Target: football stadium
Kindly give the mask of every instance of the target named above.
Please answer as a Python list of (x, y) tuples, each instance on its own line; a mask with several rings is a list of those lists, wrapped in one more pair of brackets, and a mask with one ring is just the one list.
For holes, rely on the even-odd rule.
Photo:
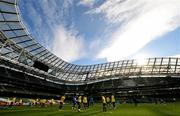
[[(46, 116), (56, 116), (60, 115), (65, 116), (76, 115), (103, 116), (133, 116), (180, 116), (180, 57), (152, 57), (144, 59), (128, 59), (89, 65), (79, 65), (65, 61), (49, 50), (35, 39), (29, 32), (25, 25), (24, 25), (19, 7), (18, 1), (14, 0), (0, 0), (0, 116), (40, 116), (38, 115)], [(179, 35), (177, 39), (180, 39)]]

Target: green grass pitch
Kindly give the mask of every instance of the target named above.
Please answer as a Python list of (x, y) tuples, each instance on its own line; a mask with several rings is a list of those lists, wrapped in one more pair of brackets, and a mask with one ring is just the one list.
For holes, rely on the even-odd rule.
[(90, 109), (84, 110), (82, 108), (81, 112), (77, 112), (77, 110), (71, 110), (71, 106), (73, 105), (64, 105), (63, 109), (60, 111), (58, 110), (58, 106), (56, 105), (57, 106), (43, 108), (37, 107), (16, 107), (3, 110), (1, 108), (0, 112), (0, 116), (78, 116), (76, 115), (81, 116), (180, 116), (180, 103), (167, 103), (165, 104), (138, 104), (138, 106), (136, 107), (132, 104), (117, 104), (117, 106), (116, 110), (110, 110), (110, 109), (106, 112), (102, 112), (102, 108), (101, 104), (97, 104), (93, 107), (88, 108)]

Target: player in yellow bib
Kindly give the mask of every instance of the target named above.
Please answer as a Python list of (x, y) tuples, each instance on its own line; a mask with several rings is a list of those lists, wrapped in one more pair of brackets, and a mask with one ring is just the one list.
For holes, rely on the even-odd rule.
[(87, 102), (88, 104), (87, 97), (88, 96), (84, 96), (83, 99), (83, 103), (84, 109), (87, 109), (87, 104), (88, 106)]
[(114, 111), (115, 109), (115, 96), (113, 94), (111, 97), (111, 102), (113, 106)]
[(19, 106), (23, 106), (23, 100), (21, 98), (19, 101)]
[(110, 100), (109, 96), (106, 97), (107, 107), (110, 108), (110, 104), (111, 100)]
[(80, 112), (81, 104), (82, 100), (82, 96), (79, 96), (78, 99), (77, 103), (78, 105), (78, 112)]
[[(47, 100), (45, 99), (41, 99), (40, 102), (41, 107), (45, 107), (45, 105)], [(35, 101), (36, 103), (36, 100)]]
[(63, 106), (65, 98), (65, 96), (62, 96), (60, 100), (59, 110), (60, 109), (61, 110)]
[(105, 96), (101, 96), (103, 105), (103, 112), (106, 112), (106, 100)]

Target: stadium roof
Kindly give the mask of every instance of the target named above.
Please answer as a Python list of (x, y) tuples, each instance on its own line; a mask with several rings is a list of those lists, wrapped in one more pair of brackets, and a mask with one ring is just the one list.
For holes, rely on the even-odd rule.
[[(1, 50), (0, 55), (22, 63), (25, 63), (24, 60), (22, 62), (23, 57), (25, 60), (27, 65), (32, 66), (34, 61), (38, 60), (38, 61), (42, 62), (50, 67), (49, 74), (53, 75), (58, 78), (64, 80), (76, 82), (92, 80), (97, 81), (95, 80), (102, 79), (107, 79), (107, 77), (111, 77), (115, 78), (121, 75), (126, 76), (131, 74), (132, 77), (138, 75), (139, 73), (143, 74), (152, 74), (152, 71), (156, 71), (155, 74), (171, 72), (168, 66), (172, 64), (173, 71), (176, 71), (177, 68), (179, 68), (180, 59), (176, 58), (151, 58), (141, 61), (141, 63), (136, 60), (126, 60), (101, 64), (93, 65), (85, 65), (87, 66), (72, 64), (67, 62), (58, 57), (36, 41), (27, 30), (23, 23), (21, 19), (21, 14), (17, 4), (17, 0), (0, 0), (0, 22), (1, 38), (7, 38), (0, 40), (1, 46), (0, 45)], [(152, 68), (156, 66), (158, 67), (156, 69)]]

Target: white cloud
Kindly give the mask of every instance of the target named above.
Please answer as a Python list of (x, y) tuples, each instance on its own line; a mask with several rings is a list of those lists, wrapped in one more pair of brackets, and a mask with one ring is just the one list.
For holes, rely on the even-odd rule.
[(54, 33), (53, 49), (53, 53), (60, 57), (61, 58), (66, 61), (70, 61), (68, 62), (74, 61), (84, 56), (85, 52), (84, 39), (83, 41), (82, 37), (78, 36), (77, 35), (74, 30), (67, 30), (62, 26), (60, 26), (54, 30), (57, 30)]
[(91, 14), (98, 13), (103, 13), (109, 23), (119, 23), (122, 25), (113, 33), (112, 33), (109, 40), (107, 40), (107, 46), (101, 50), (99, 54), (96, 56), (99, 58), (105, 58), (109, 61), (111, 61), (123, 59), (135, 53), (151, 41), (169, 32), (175, 30), (179, 25), (180, 27), (180, 1), (178, 0), (155, 0), (157, 1), (149, 0), (109, 0), (100, 6), (92, 10), (91, 10), (87, 12)]
[(43, 1), (39, 1), (40, 6), (38, 6), (42, 9), (43, 13), (42, 13), (44, 17), (45, 21), (46, 22), (48, 27), (52, 30), (54, 30), (55, 26), (60, 25), (61, 25), (63, 22), (64, 26), (67, 20), (68, 17), (69, 21), (71, 17), (70, 14), (73, 3), (73, 1), (71, 0), (57, 1), (59, 0), (41, 0)]
[[(72, 8), (74, 2), (71, 0), (57, 1), (53, 0), (51, 1), (47, 0), (43, 0), (41, 1), (37, 1), (37, 6), (32, 4), (30, 1), (30, 3), (26, 3), (27, 11), (32, 11), (28, 13), (30, 13), (29, 18), (34, 26), (35, 27), (31, 30), (35, 33), (34, 35), (39, 42), (43, 45), (49, 50), (53, 52), (56, 55), (66, 61), (70, 61), (71, 62), (77, 60), (82, 57), (83, 57), (85, 53), (84, 42), (83, 38), (79, 35), (79, 32), (75, 29), (74, 28), (72, 19), (71, 14), (73, 10), (73, 6)], [(69, 25), (69, 29), (65, 28), (68, 22)], [(39, 12), (41, 8), (42, 12)], [(69, 23), (70, 21), (72, 24)]]
[(88, 7), (92, 7), (94, 5), (95, 1), (96, 0), (80, 0), (78, 3), (78, 5), (83, 5)]

